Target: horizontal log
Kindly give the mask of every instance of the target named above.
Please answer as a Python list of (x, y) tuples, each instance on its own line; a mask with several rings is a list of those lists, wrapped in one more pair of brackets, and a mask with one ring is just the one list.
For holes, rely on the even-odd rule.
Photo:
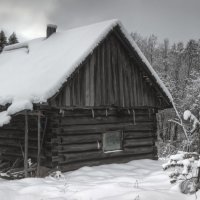
[(86, 116), (93, 116), (92, 111), (93, 109), (95, 117), (96, 116), (106, 116), (104, 115), (110, 116), (114, 116), (118, 115), (120, 116), (124, 115), (127, 116), (131, 115), (133, 110), (134, 110), (135, 114), (140, 114), (138, 115), (147, 114), (155, 114), (155, 110), (154, 112), (151, 108), (143, 108), (125, 109), (106, 109), (108, 108), (100, 109), (95, 108), (97, 109), (90, 107), (92, 108), (85, 109), (85, 107), (81, 109), (77, 109), (69, 110), (62, 109), (62, 114), (57, 112), (53, 113), (52, 112), (52, 117), (53, 115), (56, 119), (59, 116), (65, 117), (69, 116), (67, 117), (75, 116), (73, 117)]
[[(22, 155), (24, 153), (24, 149), (23, 146), (21, 150), (20, 146), (8, 146), (10, 147), (7, 147), (3, 148), (5, 147), (0, 147), (0, 151), (2, 155), (18, 154)], [(32, 146), (28, 148), (28, 153), (30, 158), (32, 155), (37, 155), (37, 148), (33, 146)]]
[(89, 143), (99, 141), (103, 140), (102, 139), (102, 134), (93, 134), (77, 135), (78, 134), (71, 136), (65, 135), (67, 136), (58, 136), (57, 139), (59, 140), (57, 140), (59, 144), (64, 144), (62, 145), (69, 144), (74, 144)]
[[(79, 125), (85, 125), (102, 124), (112, 124), (121, 123), (125, 123), (129, 122), (132, 123), (134, 122), (133, 117), (132, 115), (128, 116), (113, 116), (95, 117), (93, 118), (92, 116), (88, 117), (63, 117), (59, 119), (58, 118), (53, 121), (53, 123), (58, 123), (62, 126)], [(154, 116), (144, 115), (140, 116), (136, 115), (135, 117), (135, 121), (136, 123), (143, 122), (153, 122), (154, 118)]]
[(17, 132), (22, 132), (20, 133), (24, 132), (24, 128), (20, 127), (19, 129), (19, 127), (15, 127), (10, 125), (10, 127), (8, 127), (4, 126), (4, 127), (0, 129), (0, 133), (6, 132), (10, 133), (8, 132), (14, 132), (12, 131)]
[(90, 159), (99, 159), (115, 157), (122, 156), (126, 156), (131, 155), (131, 156), (140, 154), (144, 154), (143, 153), (137, 152), (131, 152), (123, 151), (124, 150), (120, 151), (107, 153), (102, 152), (104, 151), (93, 151), (89, 152), (73, 153), (66, 153), (68, 154), (62, 153), (57, 154), (59, 155), (59, 162), (65, 161), (69, 162), (76, 161), (82, 161)]
[[(0, 142), (0, 149), (9, 149), (9, 150), (13, 147), (15, 149), (19, 149), (24, 148), (24, 143), (21, 143), (21, 145), (18, 143), (14, 142), (10, 142), (10, 141), (5, 143), (1, 141)], [(31, 143), (31, 145), (29, 142), (28, 148), (33, 150), (37, 150), (37, 143), (33, 144), (35, 143)]]
[(60, 162), (59, 161), (59, 166), (62, 171), (68, 171), (77, 169), (84, 166), (93, 166), (105, 164), (121, 163), (125, 163), (133, 160), (144, 159), (154, 159), (154, 154), (150, 153), (151, 154), (133, 155), (123, 156), (107, 158), (98, 159), (98, 158), (90, 160), (87, 160), (79, 162), (72, 162), (70, 163), (66, 161)]
[(4, 128), (1, 127), (0, 130), (0, 135), (8, 135), (17, 134), (18, 135), (19, 134), (20, 135), (24, 133), (24, 130), (20, 129), (22, 130), (16, 129), (13, 127), (9, 129), (8, 127), (8, 129)]
[(101, 133), (107, 131), (116, 130), (131, 131), (150, 131), (155, 130), (156, 126), (156, 124), (150, 123), (146, 123), (133, 125), (132, 123), (124, 123), (122, 124), (111, 124), (93, 125), (79, 125), (67, 127), (63, 127), (55, 129), (52, 129), (52, 133), (53, 132), (58, 135), (76, 134), (76, 133), (80, 134), (93, 133)]
[[(0, 127), (0, 136), (8, 136), (6, 137), (13, 136), (17, 136), (15, 135), (19, 136), (23, 136), (24, 134), (24, 129), (13, 129), (15, 128), (11, 129), (13, 128), (7, 129), (1, 129)], [(29, 135), (35, 135), (33, 136), (37, 135), (37, 128), (29, 128)], [(35, 127), (37, 127), (36, 125)]]
[(59, 145), (58, 148), (58, 153), (63, 153), (76, 152), (80, 152), (93, 150), (97, 150), (101, 148), (101, 144), (99, 142), (99, 145), (97, 141), (96, 143), (92, 143), (80, 144), (62, 145)]
[(125, 139), (124, 142), (124, 147), (133, 147), (144, 146), (148, 146), (146, 145), (152, 146), (154, 144), (154, 140), (151, 138), (147, 138), (149, 139)]
[(58, 154), (59, 158), (59, 162), (62, 161), (69, 161), (67, 162), (76, 161), (80, 161), (89, 159), (100, 158), (102, 155), (103, 154), (102, 151), (97, 150), (95, 151), (86, 152), (70, 153), (63, 153), (59, 152)]
[[(23, 158), (22, 154), (18, 153), (3, 153), (5, 154), (1, 154), (0, 157), (1, 160), (12, 161), (16, 161), (17, 158), (22, 158), (23, 160)], [(36, 162), (37, 156), (37, 151), (36, 154), (32, 154), (30, 155), (29, 153), (29, 158), (34, 159)], [(41, 155), (41, 162), (44, 162), (45, 161), (45, 157)]]
[[(13, 135), (15, 136), (8, 136), (10, 137), (3, 136), (3, 138), (0, 134), (0, 139), (2, 142), (3, 140), (5, 144), (5, 140), (6, 141), (10, 142), (8, 141), (19, 142), (24, 142), (24, 137), (20, 137)], [(36, 136), (35, 138), (31, 137), (29, 137), (29, 141), (32, 142), (36, 142), (37, 140)]]
[(136, 138), (134, 139), (139, 138), (150, 138), (154, 137), (155, 133), (152, 131), (145, 131), (147, 132), (141, 131), (128, 131), (124, 132), (124, 139), (132, 139)]
[(142, 153), (142, 154), (146, 153), (150, 153), (154, 152), (155, 148), (154, 150), (154, 146), (146, 146), (138, 147), (140, 146), (136, 147), (124, 147), (124, 151), (126, 152), (138, 154)]

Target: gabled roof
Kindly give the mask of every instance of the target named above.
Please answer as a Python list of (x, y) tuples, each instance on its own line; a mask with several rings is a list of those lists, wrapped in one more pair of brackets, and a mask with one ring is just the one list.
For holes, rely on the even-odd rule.
[(47, 39), (43, 38), (36, 39), (31, 41), (6, 47), (0, 57), (0, 105), (11, 104), (6, 111), (0, 113), (0, 126), (9, 122), (10, 116), (25, 109), (33, 109), (33, 103), (40, 103), (45, 102), (57, 92), (58, 92), (62, 85), (72, 73), (86, 58), (107, 35), (113, 29), (118, 26), (123, 34), (147, 68), (148, 72), (150, 72), (156, 82), (168, 99), (172, 102), (172, 98), (168, 90), (153, 69), (138, 47), (118, 20), (112, 20), (90, 25), (65, 31), (66, 32), (58, 32)]

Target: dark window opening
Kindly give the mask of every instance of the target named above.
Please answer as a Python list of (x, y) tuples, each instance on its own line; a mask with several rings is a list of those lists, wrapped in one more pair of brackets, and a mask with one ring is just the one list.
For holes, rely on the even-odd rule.
[(112, 132), (107, 132), (103, 134), (103, 151), (106, 152), (118, 151), (122, 150), (122, 144), (123, 136), (122, 131), (110, 131)]

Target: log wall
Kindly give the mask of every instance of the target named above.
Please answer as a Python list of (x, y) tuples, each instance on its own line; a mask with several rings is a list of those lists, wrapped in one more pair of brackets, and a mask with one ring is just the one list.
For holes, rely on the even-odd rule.
[[(24, 150), (24, 146), (25, 124), (25, 116), (20, 114), (20, 115), (13, 116), (11, 123), (0, 128), (0, 160), (9, 161), (12, 163), (16, 161), (17, 159), (22, 161), (21, 165), (22, 163), (23, 165)], [(36, 162), (37, 158), (37, 153), (38, 149), (37, 145), (38, 139), (37, 120), (37, 116), (28, 116), (28, 158), (31, 158), (32, 162)], [(51, 166), (51, 149), (48, 145), (48, 141), (52, 140), (48, 139), (47, 135), (44, 135), (44, 129), (46, 121), (46, 118), (42, 117), (41, 120), (41, 141), (43, 140), (41, 155), (41, 164), (48, 166)]]
[[(88, 165), (90, 166), (108, 163), (116, 163), (127, 162), (136, 159), (142, 159), (146, 158), (155, 159), (157, 158), (157, 153), (155, 145), (156, 125), (156, 113), (157, 111), (151, 108), (147, 109), (119, 109), (115, 108), (103, 109), (84, 109), (62, 110), (56, 109), (44, 110), (45, 117), (41, 117), (42, 121), (41, 141), (44, 136), (44, 142), (42, 146), (41, 161), (41, 166), (42, 165), (52, 168), (59, 166), (61, 170), (66, 171), (76, 169), (83, 166)], [(23, 163), (24, 141), (24, 115), (18, 115), (13, 117), (11, 123), (0, 128), (0, 159), (13, 162), (20, 158)], [(122, 147), (122, 151), (109, 153), (103, 153), (103, 133), (116, 130), (122, 131), (123, 135)], [(36, 162), (37, 158), (37, 116), (29, 116), (29, 145), (28, 158), (32, 158), (32, 162)], [(47, 126), (46, 131), (44, 135), (45, 122)]]
[[(54, 167), (58, 166), (63, 170), (72, 170), (87, 165), (97, 165), (107, 163), (118, 163), (130, 161), (134, 159), (142, 159), (146, 158), (155, 159), (157, 158), (157, 153), (155, 145), (156, 125), (156, 121), (155, 110), (151, 109), (142, 109), (128, 110), (126, 109), (122, 110), (114, 109), (107, 109), (84, 110), (64, 110), (61, 115), (59, 113), (52, 115), (51, 124), (52, 129), (51, 131), (54, 136), (53, 141), (55, 145), (52, 150), (54, 152), (54, 156), (52, 156), (52, 162)], [(104, 153), (102, 148), (103, 134), (108, 131), (113, 131), (115, 130), (119, 130), (123, 132), (122, 151), (109, 153)]]

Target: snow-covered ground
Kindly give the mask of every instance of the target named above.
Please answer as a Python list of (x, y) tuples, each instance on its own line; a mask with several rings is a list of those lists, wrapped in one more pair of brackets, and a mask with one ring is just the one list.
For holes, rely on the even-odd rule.
[[(145, 159), (147, 160), (140, 160), (134, 161), (124, 164), (115, 164), (92, 167), (84, 167), (76, 171), (65, 173), (64, 176), (58, 179), (50, 177), (44, 178), (29, 178), (20, 180), (10, 181), (0, 179), (0, 200), (97, 200), (147, 200), (195, 200), (195, 195), (185, 195), (180, 193), (179, 188), (177, 184), (173, 185), (169, 183), (169, 179), (166, 173), (163, 171), (161, 166), (164, 162), (160, 161), (154, 161)], [(200, 191), (197, 194), (197, 199), (200, 199)]]

